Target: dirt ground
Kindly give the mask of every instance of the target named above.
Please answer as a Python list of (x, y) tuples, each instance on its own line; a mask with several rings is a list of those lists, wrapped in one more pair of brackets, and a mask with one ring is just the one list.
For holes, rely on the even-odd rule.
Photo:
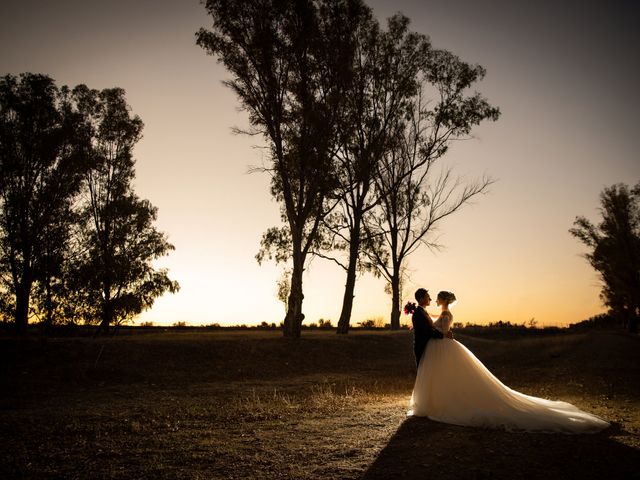
[(500, 340), (456, 336), (506, 384), (522, 393), (567, 401), (607, 419), (613, 427), (595, 435), (532, 434), (453, 426), (406, 416), (415, 373), (410, 332), (353, 332), (345, 337), (332, 332), (308, 331), (298, 340), (284, 339), (278, 331), (221, 332), (131, 334), (104, 339), (81, 338), (27, 339), (0, 338), (0, 478), (131, 479), (319, 479), (485, 479), (574, 478), (587, 479), (640, 478), (640, 338), (625, 333), (605, 332)]

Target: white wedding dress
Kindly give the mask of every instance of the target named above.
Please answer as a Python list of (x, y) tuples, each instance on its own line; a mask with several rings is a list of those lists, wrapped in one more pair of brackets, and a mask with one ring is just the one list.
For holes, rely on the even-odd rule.
[[(425, 416), (433, 420), (456, 425), (532, 431), (575, 433), (587, 433), (596, 432), (608, 427), (609, 423), (597, 416), (585, 412), (566, 402), (548, 400), (523, 394), (504, 385), (463, 345), (454, 339), (430, 339), (419, 363), (408, 415)], [(433, 325), (445, 334), (449, 329), (453, 318), (450, 312), (444, 312)]]

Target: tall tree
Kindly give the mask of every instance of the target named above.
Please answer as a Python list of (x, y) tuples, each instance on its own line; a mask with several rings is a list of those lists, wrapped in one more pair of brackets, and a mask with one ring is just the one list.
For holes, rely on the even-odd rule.
[(133, 148), (141, 136), (143, 124), (139, 117), (130, 114), (130, 108), (126, 102), (124, 89), (116, 88), (97, 91), (80, 84), (73, 92), (84, 121), (83, 126), (89, 163), (84, 180), (86, 198), (82, 212), (81, 244), (84, 253), (76, 264), (75, 278), (78, 282), (76, 288), (84, 294), (85, 315), (88, 320), (100, 318), (99, 332), (107, 332), (110, 325), (124, 321), (152, 306), (155, 299), (167, 291), (174, 293), (179, 289), (178, 283), (169, 279), (167, 269), (153, 269), (152, 262), (174, 249), (164, 234), (158, 231), (154, 225), (158, 211), (149, 201), (138, 198), (133, 191), (132, 182), (135, 176)]
[(13, 315), (18, 332), (23, 335), (27, 330), (33, 286), (43, 265), (40, 261), (51, 240), (48, 235), (59, 227), (61, 214), (79, 190), (83, 164), (76, 133), (76, 118), (72, 113), (66, 88), (59, 89), (50, 77), (39, 74), (26, 73), (16, 77), (8, 74), (0, 79), (0, 268), (4, 288), (12, 295)]
[(401, 287), (407, 259), (420, 245), (436, 246), (429, 234), (445, 218), (457, 211), (472, 198), (486, 191), (492, 180), (487, 177), (467, 184), (455, 178), (449, 168), (434, 175), (434, 164), (445, 155), (452, 141), (469, 138), (472, 128), (484, 120), (498, 120), (500, 112), (498, 108), (492, 107), (477, 91), (469, 95), (466, 90), (485, 76), (485, 70), (480, 66), (467, 64), (448, 51), (431, 49), (425, 57), (421, 73), (421, 83), (408, 114), (401, 124), (402, 133), (389, 151), (385, 154), (375, 177), (376, 188), (382, 200), (379, 208), (367, 215), (364, 223), (368, 238), (367, 256), (378, 272), (388, 283), (392, 298), (391, 329), (400, 328)]
[(606, 306), (610, 308), (612, 314), (623, 321), (631, 332), (637, 332), (640, 315), (640, 181), (632, 190), (626, 184), (616, 184), (603, 190), (600, 197), (602, 221), (596, 226), (584, 217), (578, 216), (569, 232), (584, 243), (590, 250), (585, 256), (589, 263), (600, 275), (603, 284), (600, 296)]
[(337, 156), (337, 170), (340, 179), (338, 193), (340, 200), (339, 211), (325, 221), (330, 237), (338, 241), (333, 247), (346, 252), (346, 262), (330, 257), (346, 271), (346, 279), (341, 314), (338, 322), (337, 333), (347, 334), (352, 311), (357, 272), (364, 266), (361, 260), (361, 248), (364, 240), (363, 217), (378, 205), (384, 193), (374, 188), (374, 179), (383, 157), (399, 133), (398, 126), (405, 115), (418, 86), (417, 75), (430, 47), (427, 37), (410, 32), (408, 28), (409, 19), (400, 13), (388, 19), (387, 31), (381, 30), (377, 21), (369, 16), (355, 29), (355, 54), (353, 58), (353, 74), (345, 96), (345, 108), (341, 126)]
[(213, 21), (212, 30), (200, 29), (196, 34), (197, 44), (219, 59), (233, 76), (224, 83), (236, 93), (243, 107), (248, 111), (251, 130), (245, 133), (262, 135), (268, 144), (271, 160), (270, 165), (263, 169), (271, 175), (271, 194), (281, 203), (281, 216), (285, 226), (271, 228), (262, 237), (260, 251), (256, 257), (259, 262), (267, 258), (292, 264), (289, 296), (283, 331), (284, 336), (299, 337), (301, 332), (303, 295), (302, 276), (313, 245), (319, 241), (319, 223), (335, 205), (333, 194), (335, 188), (334, 159), (337, 132), (344, 96), (344, 88), (351, 73), (351, 58), (354, 52), (352, 27), (362, 15), (371, 15), (369, 10), (360, 0), (252, 0), (245, 2), (222, 0), (207, 0), (206, 8)]

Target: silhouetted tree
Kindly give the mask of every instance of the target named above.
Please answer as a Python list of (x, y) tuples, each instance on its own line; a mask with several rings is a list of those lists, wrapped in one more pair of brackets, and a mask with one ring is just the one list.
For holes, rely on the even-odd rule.
[(83, 165), (77, 135), (77, 118), (74, 114), (66, 87), (59, 89), (51, 78), (45, 75), (26, 73), (16, 77), (8, 74), (0, 79), (0, 270), (6, 307), (11, 307), (18, 333), (27, 333), (33, 283), (40, 278), (56, 276), (51, 261), (45, 259), (61, 246), (60, 231), (66, 221), (62, 218), (79, 189)]
[(479, 93), (467, 94), (466, 90), (485, 76), (485, 70), (480, 66), (467, 64), (448, 51), (430, 49), (424, 60), (421, 73), (421, 83), (406, 120), (402, 124), (402, 134), (385, 155), (374, 179), (381, 198), (380, 208), (371, 211), (365, 218), (365, 228), (369, 239), (366, 253), (380, 275), (387, 281), (392, 295), (391, 329), (400, 329), (401, 283), (407, 257), (423, 244), (432, 248), (439, 246), (428, 235), (442, 220), (455, 212), (477, 195), (486, 191), (493, 180), (486, 178), (466, 184), (455, 178), (449, 168), (434, 176), (434, 165), (447, 151), (452, 140), (467, 138), (473, 127), (484, 120), (498, 120), (499, 109), (491, 106)]
[(604, 189), (600, 196), (602, 221), (596, 226), (584, 217), (577, 217), (574, 223), (575, 227), (568, 231), (582, 242), (591, 250), (584, 256), (590, 264), (600, 275), (603, 284), (600, 296), (606, 306), (610, 308), (611, 314), (621, 319), (632, 332), (637, 332), (638, 320), (640, 316), (640, 181), (632, 190), (626, 184), (617, 184)]
[(361, 247), (366, 240), (362, 226), (364, 216), (378, 205), (384, 193), (374, 189), (374, 178), (384, 155), (399, 133), (398, 126), (405, 115), (418, 86), (417, 75), (430, 47), (427, 37), (410, 32), (408, 28), (409, 19), (400, 13), (388, 19), (388, 30), (381, 30), (377, 21), (371, 16), (362, 19), (361, 23), (355, 26), (355, 41), (356, 53), (353, 58), (353, 74), (346, 93), (344, 114), (340, 131), (336, 161), (339, 180), (338, 195), (340, 199), (339, 209), (334, 215), (327, 217), (324, 223), (329, 232), (328, 237), (333, 240), (332, 249), (346, 252), (346, 262), (333, 256), (318, 254), (334, 261), (346, 271), (346, 280), (341, 313), (338, 322), (337, 333), (347, 334), (352, 311), (357, 272), (367, 270), (368, 264), (361, 261)]
[(124, 89), (116, 88), (97, 91), (80, 84), (73, 92), (84, 120), (83, 126), (89, 164), (84, 180), (86, 197), (81, 213), (80, 243), (82, 252), (75, 265), (76, 290), (83, 293), (84, 317), (88, 320), (100, 319), (99, 332), (107, 332), (111, 323), (119, 324), (153, 305), (154, 299), (168, 291), (174, 294), (179, 288), (178, 283), (169, 279), (166, 269), (154, 269), (151, 262), (174, 249), (163, 233), (159, 232), (153, 225), (157, 217), (157, 209), (147, 200), (139, 199), (133, 191), (132, 183), (135, 173), (132, 149), (141, 137), (143, 124), (138, 116), (132, 116), (126, 102)]
[(343, 106), (345, 87), (351, 74), (352, 57), (354, 52), (352, 27), (362, 15), (370, 15), (369, 9), (359, 0), (252, 0), (244, 2), (208, 0), (205, 7), (213, 20), (212, 30), (200, 29), (196, 34), (197, 44), (222, 62), (234, 78), (223, 82), (237, 94), (242, 105), (249, 113), (251, 131), (245, 133), (262, 135), (268, 144), (271, 163), (263, 170), (271, 174), (271, 193), (281, 204), (281, 217), (286, 226), (270, 228), (263, 236), (257, 260), (274, 259), (278, 262), (292, 262), (290, 290), (283, 331), (284, 336), (299, 337), (301, 332), (303, 292), (302, 275), (313, 245), (319, 242), (319, 223), (336, 204), (332, 197), (336, 184), (334, 162), (337, 129)]

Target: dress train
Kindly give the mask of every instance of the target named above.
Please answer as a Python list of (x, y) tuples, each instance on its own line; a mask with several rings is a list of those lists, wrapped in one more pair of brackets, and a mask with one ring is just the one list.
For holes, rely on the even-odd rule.
[(609, 423), (597, 416), (583, 411), (570, 403), (534, 397), (516, 391), (506, 386), (489, 371), (472, 352), (456, 340), (446, 339), (431, 339), (419, 363), (408, 415), (425, 416), (437, 421), (459, 425), (519, 430), (573, 433), (587, 433), (596, 432), (608, 427)]

